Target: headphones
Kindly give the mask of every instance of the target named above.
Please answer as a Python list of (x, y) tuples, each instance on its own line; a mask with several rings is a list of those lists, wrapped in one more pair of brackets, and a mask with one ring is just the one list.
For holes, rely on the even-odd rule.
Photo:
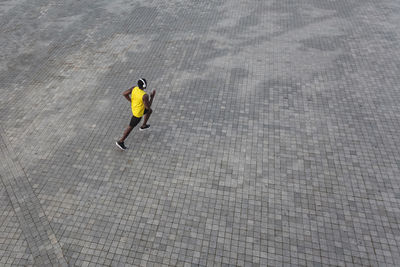
[(147, 86), (147, 85), (144, 79), (142, 78), (138, 81), (140, 81), (144, 84), (142, 86), (144, 90)]

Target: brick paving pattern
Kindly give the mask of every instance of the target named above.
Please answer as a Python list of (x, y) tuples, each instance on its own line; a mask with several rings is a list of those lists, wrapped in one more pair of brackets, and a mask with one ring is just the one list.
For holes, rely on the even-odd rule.
[[(338, 266), (397, 266), (400, 261), (400, 38), (400, 2), (393, 0), (303, 0), (271, 0), (261, 1), (239, 0), (136, 0), (73, 1), (69, 0), (2, 0), (0, 4), (0, 232), (0, 266)], [(130, 105), (120, 94), (133, 85), (139, 77), (146, 77), (150, 89), (157, 89), (149, 131), (140, 133), (136, 127), (127, 140), (128, 151), (121, 151), (114, 145), (131, 119)]]

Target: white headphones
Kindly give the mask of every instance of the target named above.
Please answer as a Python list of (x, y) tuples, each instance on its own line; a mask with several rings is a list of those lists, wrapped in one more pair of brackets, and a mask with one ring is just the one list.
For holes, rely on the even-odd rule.
[(143, 82), (143, 88), (146, 88), (147, 86), (146, 82), (142, 79), (139, 80)]

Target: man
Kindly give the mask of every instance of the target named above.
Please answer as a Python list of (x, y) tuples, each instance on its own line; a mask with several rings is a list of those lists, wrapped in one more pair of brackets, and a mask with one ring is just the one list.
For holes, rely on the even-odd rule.
[(144, 91), (147, 87), (146, 79), (143, 78), (137, 81), (137, 87), (133, 87), (123, 92), (123, 96), (129, 101), (131, 102), (131, 107), (133, 116), (132, 117), (129, 126), (125, 130), (123, 136), (120, 140), (115, 143), (119, 148), (123, 150), (128, 149), (124, 144), (125, 139), (126, 139), (132, 130), (140, 121), (143, 115), (144, 119), (142, 126), (138, 130), (144, 130), (149, 129), (150, 125), (147, 122), (152, 112), (151, 106), (155, 96), (156, 91), (155, 90), (149, 95)]

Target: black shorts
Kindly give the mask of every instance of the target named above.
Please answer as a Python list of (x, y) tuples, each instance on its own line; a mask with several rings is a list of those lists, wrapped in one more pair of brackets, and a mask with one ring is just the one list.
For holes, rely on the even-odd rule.
[[(129, 126), (131, 126), (133, 128), (139, 123), (142, 117), (138, 117), (140, 118), (133, 116), (132, 116)], [(146, 108), (144, 111), (144, 113), (145, 115), (148, 111)]]

